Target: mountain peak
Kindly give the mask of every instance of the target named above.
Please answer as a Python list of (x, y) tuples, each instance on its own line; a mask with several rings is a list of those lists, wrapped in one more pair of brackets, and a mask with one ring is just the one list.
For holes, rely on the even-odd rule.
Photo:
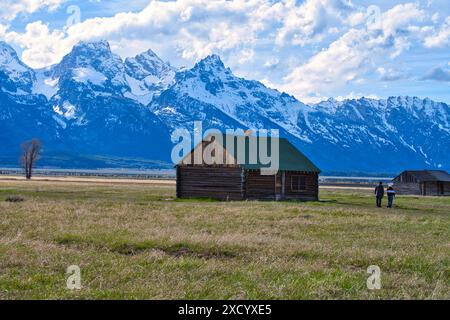
[(2, 78), (0, 82), (0, 88), (12, 92), (17, 92), (18, 89), (20, 89), (24, 92), (30, 92), (31, 88), (35, 75), (33, 70), (21, 61), (16, 52), (10, 45), (5, 42), (0, 41), (0, 70), (2, 74)]
[(143, 57), (152, 59), (161, 60), (159, 56), (151, 49), (148, 49), (148, 50), (142, 53), (137, 55), (136, 57)]
[[(164, 62), (155, 52), (150, 49), (139, 54), (132, 58), (125, 58), (125, 66), (128, 74), (133, 75), (136, 79), (141, 80), (147, 79), (147, 84), (153, 86), (155, 81), (163, 80), (163, 82), (171, 82), (171, 79), (174, 77), (175, 69), (171, 67), (168, 63)], [(149, 76), (157, 77), (150, 80)]]
[(121, 60), (120, 58), (112, 53), (108, 42), (104, 40), (99, 41), (81, 41), (74, 45), (70, 53), (69, 53), (61, 60), (61, 65), (74, 67), (81, 66), (83, 67), (87, 65), (98, 65), (102, 63), (107, 60)]
[(81, 41), (76, 44), (73, 49), (78, 48), (83, 48), (91, 50), (98, 50), (107, 51), (111, 51), (110, 46), (108, 41), (104, 40), (100, 40), (98, 41)]
[(209, 55), (201, 60), (197, 63), (197, 66), (202, 67), (214, 67), (223, 68), (225, 67), (224, 64), (219, 55), (215, 54), (211, 54), (213, 55)]

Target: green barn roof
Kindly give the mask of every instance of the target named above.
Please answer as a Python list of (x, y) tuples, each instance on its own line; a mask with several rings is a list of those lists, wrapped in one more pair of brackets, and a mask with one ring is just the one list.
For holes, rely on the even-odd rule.
[[(256, 140), (257, 150), (259, 150), (260, 143), (267, 146), (268, 153), (270, 156), (271, 143), (276, 139), (279, 144), (279, 170), (284, 171), (298, 171), (316, 173), (321, 173), (320, 169), (316, 166), (301, 152), (285, 138), (271, 137), (265, 137), (259, 136)], [(223, 134), (223, 139), (222, 144), (229, 154), (233, 155), (236, 159), (238, 144), (239, 144), (238, 139), (245, 138), (245, 162), (241, 162), (240, 165), (246, 169), (262, 169), (267, 168), (271, 165), (261, 163), (257, 153), (251, 156), (250, 147), (250, 138), (257, 138), (254, 136), (244, 136)], [(231, 142), (231, 139), (234, 139), (234, 148), (231, 146), (227, 146), (227, 141)], [(259, 161), (250, 161), (252, 156)]]

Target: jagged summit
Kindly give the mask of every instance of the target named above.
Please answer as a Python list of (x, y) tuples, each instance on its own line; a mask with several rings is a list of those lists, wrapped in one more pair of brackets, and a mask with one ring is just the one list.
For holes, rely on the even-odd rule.
[(0, 86), (3, 90), (20, 94), (28, 93), (30, 92), (35, 78), (35, 74), (33, 70), (20, 60), (15, 50), (9, 45), (6, 42), (0, 41)]
[(72, 50), (76, 50), (79, 48), (84, 48), (87, 50), (94, 50), (107, 51), (111, 51), (110, 46), (108, 41), (104, 40), (99, 40), (97, 41), (80, 41), (76, 44), (74, 46)]
[(149, 76), (157, 76), (164, 74), (166, 77), (170, 72), (173, 78), (173, 74), (177, 70), (166, 63), (153, 51), (150, 49), (140, 54), (139, 54), (132, 58), (126, 58), (125, 63), (128, 74), (135, 76), (137, 79), (142, 80)]
[(219, 55), (215, 54), (213, 54), (207, 56), (198, 62), (194, 67), (194, 69), (200, 69), (208, 71), (212, 70), (216, 70), (225, 69), (225, 66)]

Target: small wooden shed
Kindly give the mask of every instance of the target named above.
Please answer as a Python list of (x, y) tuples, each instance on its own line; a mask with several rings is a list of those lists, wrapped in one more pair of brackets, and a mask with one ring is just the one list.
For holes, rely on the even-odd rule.
[[(259, 138), (257, 145), (259, 149), (263, 143), (268, 145), (270, 150), (271, 143), (277, 139), (279, 147), (279, 169), (276, 173), (269, 175), (263, 172), (268, 166), (262, 165), (259, 160), (255, 163), (250, 163), (251, 153), (249, 146), (249, 136), (231, 136), (234, 142), (232, 147), (228, 142), (231, 137), (225, 134), (222, 142), (212, 141), (202, 141), (202, 149), (212, 143), (216, 143), (221, 150), (225, 164), (207, 164), (202, 160), (200, 164), (193, 164), (194, 154), (195, 149), (199, 147), (200, 143), (176, 166), (177, 180), (176, 191), (179, 198), (201, 197), (225, 200), (277, 200), (286, 199), (309, 200), (319, 200), (319, 189), (318, 178), (320, 171), (307, 157), (298, 150), (287, 140), (283, 138)], [(245, 161), (238, 161), (236, 149), (238, 137), (245, 140)]]
[(394, 188), (398, 194), (404, 194), (430, 196), (450, 196), (450, 174), (445, 171), (439, 170), (421, 170), (419, 171), (403, 171), (400, 175), (393, 179), (393, 184)]

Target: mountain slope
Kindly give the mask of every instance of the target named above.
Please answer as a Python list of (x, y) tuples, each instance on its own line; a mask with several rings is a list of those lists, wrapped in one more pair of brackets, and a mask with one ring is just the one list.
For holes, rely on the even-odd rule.
[(447, 104), (414, 97), (393, 97), (384, 100), (362, 99), (338, 101), (332, 99), (313, 105), (306, 105), (287, 94), (268, 88), (259, 82), (236, 77), (217, 55), (211, 55), (200, 61), (190, 69), (178, 70), (163, 61), (151, 50), (124, 60), (112, 53), (107, 41), (94, 42), (81, 42), (57, 64), (44, 69), (34, 70), (21, 62), (13, 48), (5, 43), (0, 43), (0, 135), (5, 147), (0, 150), (0, 165), (16, 165), (22, 141), (35, 137), (42, 139), (45, 146), (45, 156), (41, 163), (62, 166), (96, 167), (101, 166), (135, 166), (151, 160), (169, 162), (172, 145), (170, 134), (174, 129), (185, 128), (192, 132), (194, 121), (201, 121), (204, 129), (277, 129), (307, 155), (325, 172), (385, 172), (394, 173), (405, 169), (428, 168), (450, 169), (450, 108)]
[(204, 129), (214, 128), (221, 130), (228, 128), (280, 129), (285, 135), (301, 137), (301, 132), (296, 125), (298, 112), (302, 108), (308, 107), (288, 95), (266, 87), (258, 81), (250, 81), (234, 76), (230, 69), (226, 68), (223, 63), (217, 55), (211, 55), (202, 60), (191, 69), (178, 72), (175, 77), (175, 83), (154, 100), (149, 106), (157, 116), (172, 129), (183, 127), (192, 130), (193, 120), (202, 121)]
[[(2, 130), (12, 145), (3, 152), (4, 155), (18, 157), (20, 142), (33, 137), (39, 137), (43, 142), (46, 154), (75, 156), (84, 155), (88, 156), (99, 155), (109, 157), (132, 157), (165, 161), (169, 162), (171, 146), (167, 127), (147, 108), (135, 100), (124, 95), (130, 92), (125, 66), (122, 60), (111, 52), (107, 41), (93, 43), (81, 43), (75, 46), (71, 52), (62, 59), (61, 63), (43, 70), (37, 70), (32, 84), (28, 83), (29, 95), (11, 94), (4, 90), (0, 106)], [(9, 81), (17, 83), (16, 79), (9, 75)], [(60, 163), (61, 166), (70, 166), (70, 163)]]

